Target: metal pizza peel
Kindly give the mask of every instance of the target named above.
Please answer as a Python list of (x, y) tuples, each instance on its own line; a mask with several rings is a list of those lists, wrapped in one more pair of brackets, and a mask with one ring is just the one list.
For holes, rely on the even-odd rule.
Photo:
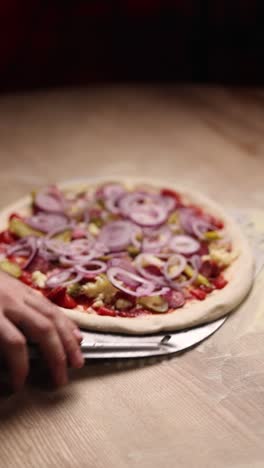
[(207, 338), (220, 328), (227, 318), (225, 317), (208, 324), (190, 329), (167, 334), (161, 333), (145, 337), (139, 336), (116, 335), (103, 333), (83, 332), (83, 340), (81, 344), (81, 351), (86, 360), (95, 359), (113, 359), (136, 358), (152, 356), (159, 356), (181, 352), (199, 343)]

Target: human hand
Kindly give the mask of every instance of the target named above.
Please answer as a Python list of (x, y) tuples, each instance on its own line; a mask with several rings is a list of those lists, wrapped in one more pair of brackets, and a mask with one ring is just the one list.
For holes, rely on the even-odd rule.
[(36, 291), (4, 273), (0, 271), (0, 354), (3, 354), (9, 369), (13, 388), (17, 391), (23, 386), (29, 371), (29, 360), (27, 346), (27, 338), (37, 344), (54, 380), (55, 384), (59, 386), (67, 383), (67, 361), (72, 367), (79, 368), (83, 366), (84, 360), (80, 350), (80, 344), (82, 336), (77, 326), (62, 313), (57, 307)]

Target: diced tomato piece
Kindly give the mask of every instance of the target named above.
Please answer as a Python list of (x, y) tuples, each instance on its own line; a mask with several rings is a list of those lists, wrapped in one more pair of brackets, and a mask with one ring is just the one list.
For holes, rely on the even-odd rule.
[(57, 304), (60, 305), (60, 306), (68, 309), (72, 309), (74, 308), (78, 305), (76, 301), (75, 301), (73, 297), (72, 297), (67, 293), (65, 293), (64, 297), (61, 303), (62, 304)]
[(85, 310), (92, 306), (93, 300), (95, 300), (84, 295), (81, 295), (76, 298), (75, 299), (78, 304), (78, 305), (82, 305), (82, 306)]
[(32, 284), (32, 277), (31, 273), (27, 272), (28, 271), (23, 271), (22, 274), (19, 279), (25, 284), (29, 285), (27, 286), (32, 286), (33, 282)]
[(188, 209), (192, 210), (193, 214), (197, 215), (195, 216), (201, 216), (201, 218), (204, 214), (203, 209), (195, 205), (190, 204), (189, 206), (188, 204)]
[(214, 289), (214, 287), (204, 286), (206, 285), (201, 285), (200, 288), (202, 291), (206, 292), (206, 294), (210, 294)]
[(176, 191), (169, 189), (162, 189), (160, 192), (161, 195), (166, 197), (170, 197), (174, 199), (178, 203), (176, 204), (181, 204), (181, 198), (180, 193), (179, 195)]
[(208, 243), (203, 241), (200, 244), (200, 248), (198, 252), (196, 253), (201, 256), (206, 255), (208, 255), (209, 252)]
[(224, 228), (224, 224), (223, 221), (212, 216), (210, 218), (211, 223), (215, 226), (216, 229), (222, 229)]
[(207, 295), (206, 292), (198, 288), (196, 288), (191, 290), (191, 294), (194, 295), (192, 296), (199, 300), (203, 300), (205, 299)]
[(3, 243), (7, 244), (11, 244), (16, 240), (15, 238), (9, 230), (5, 230), (0, 233), (0, 242)]
[(78, 304), (77, 303), (67, 292), (66, 288), (61, 286), (58, 286), (52, 290), (47, 293), (46, 292), (46, 297), (53, 302), (59, 306), (62, 307), (66, 308), (71, 309), (75, 308)]
[(53, 290), (48, 290), (46, 293), (46, 297), (53, 301), (55, 299), (59, 297), (63, 297), (66, 291), (66, 287), (60, 286), (56, 286), (58, 287), (51, 289)]
[(114, 310), (109, 309), (105, 307), (99, 307), (96, 311), (98, 315), (107, 316), (112, 316), (112, 317), (116, 316), (116, 311)]
[(221, 275), (220, 275), (212, 281), (214, 285), (216, 288), (217, 289), (223, 289), (226, 285), (229, 282)]

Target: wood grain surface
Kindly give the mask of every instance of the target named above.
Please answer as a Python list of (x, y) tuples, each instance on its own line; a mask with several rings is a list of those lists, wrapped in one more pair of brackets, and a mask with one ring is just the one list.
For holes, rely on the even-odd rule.
[[(61, 391), (49, 391), (29, 384), (22, 393), (0, 401), (0, 467), (65, 468), (176, 468), (262, 468), (264, 464), (264, 346), (263, 275), (259, 275), (251, 296), (215, 335), (195, 349), (172, 359), (129, 362), (125, 364), (89, 365), (81, 371), (72, 373), (70, 384)], [(146, 174), (169, 181), (188, 182), (191, 187), (202, 191), (228, 207), (264, 209), (264, 93), (260, 90), (239, 90), (218, 88), (160, 87), (129, 88), (123, 87), (54, 91), (25, 95), (4, 96), (0, 98), (0, 208), (26, 194), (34, 188), (50, 182), (95, 175)]]

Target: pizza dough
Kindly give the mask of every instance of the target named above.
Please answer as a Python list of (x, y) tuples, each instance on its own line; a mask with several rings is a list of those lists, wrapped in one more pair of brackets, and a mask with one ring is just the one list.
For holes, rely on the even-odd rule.
[[(72, 319), (82, 328), (104, 332), (131, 334), (150, 334), (162, 331), (173, 331), (188, 328), (215, 320), (232, 311), (240, 304), (247, 295), (253, 283), (254, 264), (252, 254), (248, 242), (240, 228), (226, 212), (216, 203), (205, 196), (174, 184), (174, 186), (166, 181), (156, 181), (143, 179), (116, 177), (116, 181), (122, 181), (132, 188), (136, 185), (147, 185), (159, 188), (166, 186), (176, 190), (183, 196), (183, 200), (198, 205), (208, 213), (218, 217), (224, 221), (225, 227), (232, 242), (233, 250), (237, 253), (237, 257), (225, 271), (225, 277), (229, 282), (223, 289), (214, 291), (206, 297), (205, 301), (194, 301), (188, 302), (181, 308), (169, 313), (145, 315), (130, 318), (124, 317), (114, 317), (91, 314), (78, 310), (60, 308), (66, 315)], [(26, 197), (1, 212), (0, 218), (0, 230), (5, 228), (9, 214), (15, 211), (22, 214), (27, 214), (30, 201), (30, 197)], [(88, 186), (106, 182), (112, 182), (114, 178), (96, 178), (98, 179), (70, 182), (59, 184), (61, 189), (79, 190)]]

